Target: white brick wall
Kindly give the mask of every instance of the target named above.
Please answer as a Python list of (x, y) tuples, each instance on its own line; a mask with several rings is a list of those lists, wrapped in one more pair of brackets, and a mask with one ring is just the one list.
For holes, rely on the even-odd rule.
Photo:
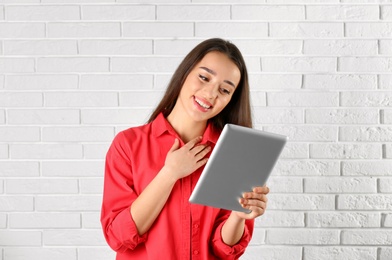
[(392, 260), (392, 230), (392, 1), (355, 0), (149, 0), (0, 0), (0, 260), (69, 260), (114, 259), (114, 254), (105, 243), (100, 227), (99, 216), (103, 179), (103, 164), (106, 151), (115, 134), (128, 127), (143, 124), (160, 97), (172, 73), (184, 55), (199, 42), (210, 37), (221, 37), (231, 40), (242, 50), (249, 68), (254, 116), (257, 128), (288, 135), (290, 140), (270, 180), (269, 209), (264, 216), (256, 220), (254, 239), (242, 259), (307, 260)]

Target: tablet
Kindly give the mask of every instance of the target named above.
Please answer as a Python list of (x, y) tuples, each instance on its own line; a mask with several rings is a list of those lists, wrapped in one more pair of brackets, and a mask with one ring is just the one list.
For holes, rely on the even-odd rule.
[(241, 207), (239, 200), (244, 192), (252, 191), (253, 187), (262, 186), (265, 184), (273, 169), (287, 141), (287, 137), (285, 136), (254, 129), (231, 124), (226, 124), (218, 140), (190, 197), (189, 201), (192, 203), (210, 206), (224, 209), (244, 212), (248, 213), (251, 211)]

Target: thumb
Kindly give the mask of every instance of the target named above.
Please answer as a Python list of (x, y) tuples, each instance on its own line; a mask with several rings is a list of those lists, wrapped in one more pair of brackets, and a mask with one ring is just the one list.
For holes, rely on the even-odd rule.
[(170, 152), (172, 152), (178, 149), (179, 147), (179, 142), (177, 138), (176, 137), (172, 146), (169, 151)]

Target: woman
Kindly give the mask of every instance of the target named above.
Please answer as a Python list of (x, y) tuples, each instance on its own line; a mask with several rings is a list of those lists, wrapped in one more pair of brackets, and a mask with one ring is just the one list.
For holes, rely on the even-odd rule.
[(248, 214), (192, 204), (187, 201), (214, 146), (224, 125), (228, 123), (252, 127), (250, 108), (248, 78), (246, 66), (240, 51), (232, 44), (221, 39), (209, 39), (199, 44), (186, 56), (173, 75), (163, 99), (152, 114), (148, 124), (123, 131), (116, 136), (107, 154), (105, 170), (105, 184), (101, 220), (106, 240), (117, 253), (117, 260), (135, 259), (238, 259), (244, 252), (252, 236), (255, 218), (263, 214), (266, 208), (268, 187), (257, 187), (243, 195), (239, 202), (243, 207), (253, 211)]

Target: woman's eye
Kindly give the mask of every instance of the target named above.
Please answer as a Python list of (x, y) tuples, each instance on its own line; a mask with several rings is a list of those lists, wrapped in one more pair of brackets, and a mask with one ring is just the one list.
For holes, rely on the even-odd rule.
[(208, 78), (200, 74), (199, 73), (199, 78), (204, 81), (207, 81), (208, 83)]
[(228, 95), (230, 94), (230, 91), (224, 88), (221, 88), (221, 92)]

